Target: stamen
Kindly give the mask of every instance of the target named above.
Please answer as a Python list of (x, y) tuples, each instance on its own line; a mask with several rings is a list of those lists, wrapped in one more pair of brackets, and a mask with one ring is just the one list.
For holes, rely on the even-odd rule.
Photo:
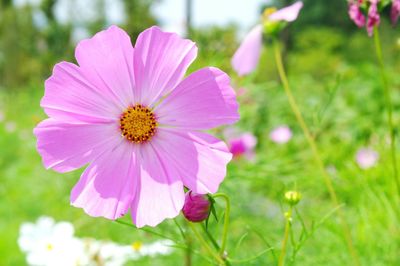
[(273, 7), (269, 7), (269, 8), (264, 9), (262, 16), (263, 20), (268, 20), (269, 16), (277, 11), (277, 8)]
[(122, 135), (128, 140), (135, 143), (143, 143), (149, 141), (154, 135), (156, 131), (157, 123), (155, 116), (151, 110), (147, 107), (140, 105), (130, 106), (120, 117), (120, 127)]

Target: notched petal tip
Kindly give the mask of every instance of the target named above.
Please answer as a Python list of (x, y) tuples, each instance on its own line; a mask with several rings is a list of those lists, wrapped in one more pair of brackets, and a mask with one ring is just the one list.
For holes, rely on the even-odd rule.
[(135, 45), (134, 68), (137, 88), (141, 91), (141, 103), (150, 106), (157, 102), (161, 98), (171, 92), (183, 78), (187, 69), (197, 56), (197, 47), (195, 43), (189, 39), (185, 39), (175, 33), (161, 31), (160, 27), (154, 26), (142, 32), (139, 36)]
[(303, 7), (303, 2), (301, 1), (297, 1), (297, 2), (289, 6), (283, 8), (270, 15), (268, 19), (272, 21), (281, 21), (292, 22), (296, 20), (300, 12), (300, 11)]

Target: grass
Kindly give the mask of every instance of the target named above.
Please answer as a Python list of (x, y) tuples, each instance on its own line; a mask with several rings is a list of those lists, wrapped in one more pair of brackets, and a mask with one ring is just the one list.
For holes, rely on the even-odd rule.
[[(400, 246), (399, 221), (399, 197), (392, 177), (384, 100), (377, 68), (372, 60), (370, 63), (345, 64), (338, 67), (336, 73), (322, 78), (295, 70), (289, 78), (302, 112), (316, 139), (325, 164), (330, 173), (352, 235), (362, 265), (399, 265), (398, 252)], [(254, 132), (259, 140), (256, 162), (234, 161), (229, 165), (228, 176), (219, 190), (230, 196), (232, 205), (230, 231), (227, 246), (229, 256), (235, 265), (275, 265), (278, 257), (285, 226), (284, 212), (289, 208), (283, 201), (284, 192), (296, 188), (304, 195), (297, 208), (308, 230), (334, 209), (306, 141), (291, 112), (282, 88), (276, 78), (254, 82), (254, 76), (242, 80), (234, 79), (235, 86), (244, 86), (248, 92), (239, 99), (241, 103), (241, 120), (238, 126), (243, 130)], [(137, 240), (150, 242), (160, 238), (152, 234), (100, 218), (90, 218), (82, 210), (69, 206), (69, 192), (77, 181), (82, 170), (66, 174), (45, 170), (35, 149), (35, 141), (32, 131), (36, 123), (46, 117), (38, 105), (44, 89), (42, 83), (34, 83), (18, 90), (0, 92), (0, 108), (5, 114), (5, 121), (0, 123), (0, 233), (0, 265), (24, 265), (25, 259), (17, 245), (18, 230), (22, 222), (35, 220), (42, 215), (49, 215), (58, 220), (67, 220), (74, 224), (78, 236), (93, 237), (128, 244)], [(294, 247), (289, 242), (286, 265), (349, 265), (350, 260), (336, 212), (333, 212), (304, 244), (298, 253), (295, 262), (290, 261)], [(358, 167), (354, 159), (356, 151), (362, 146), (370, 146), (380, 153), (379, 163), (373, 168), (364, 171)], [(294, 138), (284, 146), (270, 142), (268, 135), (271, 129), (280, 124), (288, 124), (294, 132)], [(183, 249), (177, 249), (171, 256), (140, 260), (134, 265), (182, 265), (184, 254)], [(394, 89), (394, 124), (398, 125), (400, 121), (400, 80), (397, 73), (389, 71), (388, 75)], [(174, 239), (182, 240), (174, 221), (168, 220), (154, 230)], [(217, 211), (220, 216), (218, 222), (211, 219), (210, 230), (219, 240), (222, 230), (224, 201), (218, 200)], [(299, 217), (295, 214), (293, 218), (294, 237), (298, 238), (302, 229)], [(210, 265), (202, 257), (194, 255), (194, 265)], [(16, 122), (16, 132), (8, 132), (5, 125), (9, 121)], [(264, 251), (270, 247), (274, 248), (251, 261), (241, 261)], [(178, 217), (177, 221), (184, 226), (183, 217)], [(201, 250), (196, 243), (194, 249)], [(129, 222), (129, 216), (123, 219)]]

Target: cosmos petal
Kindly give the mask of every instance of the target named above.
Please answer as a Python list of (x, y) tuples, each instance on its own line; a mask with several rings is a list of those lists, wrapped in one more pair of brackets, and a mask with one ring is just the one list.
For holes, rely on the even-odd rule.
[(300, 1), (297, 2), (289, 6), (283, 8), (275, 12), (268, 17), (269, 20), (274, 21), (282, 21), (291, 22), (297, 19), (299, 13), (303, 6), (303, 3)]
[(229, 151), (225, 143), (208, 134), (200, 132), (185, 132), (175, 129), (160, 129), (152, 141), (158, 150), (162, 151), (163, 157), (165, 161), (170, 167), (174, 167), (182, 180), (184, 185), (195, 192), (200, 194), (213, 193), (217, 192), (219, 186), (226, 174), (226, 167), (228, 163), (232, 158), (232, 154)]
[(47, 169), (52, 168), (57, 171), (62, 172), (66, 172), (74, 170), (81, 167), (96, 157), (98, 153), (110, 148), (120, 140), (115, 124), (72, 124), (56, 121), (52, 119), (48, 119), (43, 121), (33, 130), (37, 138), (37, 148), (42, 158), (44, 164)]
[(120, 108), (108, 100), (107, 96), (107, 92), (102, 91), (91, 84), (85, 77), (79, 67), (71, 63), (66, 62), (62, 62), (55, 65), (52, 76), (45, 81), (45, 94), (41, 101), (41, 106), (45, 111), (48, 116), (60, 121), (99, 123), (114, 121), (120, 112)]
[(105, 152), (95, 159), (84, 172), (80, 179), (71, 192), (71, 203), (73, 206), (83, 208), (86, 213), (94, 217), (101, 216), (113, 220), (119, 218), (125, 214), (128, 210), (135, 193), (139, 176), (139, 171), (138, 162), (134, 150), (134, 146), (124, 140), (115, 148)]
[(174, 33), (169, 33), (161, 31), (158, 27), (154, 26), (146, 30), (139, 35), (135, 47), (134, 67), (136, 84), (141, 93), (140, 102), (145, 105), (149, 106), (156, 102), (160, 98), (172, 91), (181, 80), (189, 66), (197, 56), (197, 48), (194, 42), (180, 37)]
[(184, 193), (182, 181), (179, 179), (178, 174), (175, 169), (168, 164), (164, 157), (165, 156), (151, 141), (140, 148), (141, 167), (140, 170), (140, 182), (131, 206), (131, 213), (134, 224), (138, 227), (142, 227), (146, 225), (155, 226), (162, 222), (164, 219), (176, 217), (182, 209), (184, 202)]
[(208, 67), (199, 70), (193, 73), (180, 83), (172, 93), (156, 107), (155, 111), (159, 124), (182, 128), (197, 129), (208, 129), (225, 124), (231, 124), (239, 120), (238, 107), (234, 91), (230, 85), (230, 79), (226, 74), (217, 68)]
[(133, 58), (134, 50), (129, 36), (121, 29), (116, 26), (111, 27), (98, 33), (92, 38), (83, 40), (78, 43), (75, 52), (75, 56), (80, 67), (85, 76), (91, 83), (108, 96), (108, 99), (118, 104), (123, 108), (130, 105), (134, 102), (135, 87), (133, 65)]
[(243, 41), (238, 49), (235, 53), (232, 59), (231, 63), (234, 69), (239, 76), (247, 75), (255, 70), (258, 64), (260, 58), (262, 47), (262, 25), (257, 25), (246, 35)]

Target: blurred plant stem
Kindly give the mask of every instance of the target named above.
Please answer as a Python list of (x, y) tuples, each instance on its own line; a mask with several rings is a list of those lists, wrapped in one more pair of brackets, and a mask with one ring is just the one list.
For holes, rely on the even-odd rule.
[[(329, 192), (331, 198), (336, 208), (340, 205), (332, 182), (330, 177), (325, 168), (324, 164), (322, 160), (315, 141), (308, 127), (307, 126), (296, 101), (292, 93), (285, 71), (283, 64), (282, 59), (279, 42), (277, 39), (274, 39), (274, 51), (276, 63), (278, 71), (283, 87), (288, 99), (291, 108), (311, 148), (314, 158), (321, 173), (324, 178), (325, 184)], [(338, 214), (340, 218), (348, 248), (353, 259), (354, 263), (353, 265), (360, 265), (359, 261), (351, 236), (349, 227), (345, 219), (343, 211), (339, 208)]]
[(180, 225), (176, 218), (173, 220), (177, 227), (181, 235), (184, 242), (185, 242), (186, 246), (184, 257), (184, 265), (187, 266), (192, 266), (192, 242), (193, 242), (190, 234), (185, 234), (185, 230), (186, 231), (187, 233), (187, 226), (185, 223), (185, 229), (184, 231), (183, 229)]
[(278, 265), (279, 266), (284, 266), (285, 260), (286, 250), (288, 239), (289, 234), (291, 229), (292, 221), (292, 207), (291, 205), (289, 211), (285, 213), (285, 219), (286, 221), (285, 226), (284, 237), (282, 242), (282, 246), (279, 258)]
[[(213, 245), (215, 249), (219, 250), (220, 248), (220, 247), (217, 242), (214, 238), (210, 233), (206, 227), (204, 223), (203, 222), (202, 227), (204, 232), (209, 239), (212, 244)], [(225, 264), (226, 266), (230, 266), (231, 265), (227, 259), (229, 259), (224, 257), (223, 259), (225, 260)]]
[(190, 227), (198, 241), (199, 241), (202, 247), (207, 250), (207, 251), (218, 263), (218, 265), (226, 265), (224, 260), (220, 257), (218, 253), (213, 250), (208, 244), (207, 242), (200, 233), (197, 229), (195, 224), (191, 222), (188, 222), (189, 227)]
[(229, 224), (230, 214), (230, 201), (229, 197), (225, 194), (221, 193), (218, 193), (213, 195), (214, 198), (220, 197), (224, 199), (226, 204), (226, 207), (224, 217), (224, 222), (222, 238), (220, 250), (220, 254), (223, 258), (225, 252), (227, 239), (228, 233)]
[(187, 249), (185, 251), (185, 266), (192, 266), (192, 249), (191, 251), (192, 245), (192, 240), (190, 236), (188, 235), (187, 235), (185, 240), (187, 247)]
[(393, 122), (393, 107), (391, 93), (389, 86), (383, 61), (382, 51), (381, 44), (378, 27), (376, 25), (374, 28), (374, 42), (376, 54), (378, 61), (380, 72), (384, 93), (385, 104), (388, 108), (387, 112), (387, 116), (390, 134), (391, 158), (393, 168), (393, 172), (397, 190), (400, 196), (400, 183), (398, 175), (397, 162), (396, 154), (395, 137), (395, 132)]

